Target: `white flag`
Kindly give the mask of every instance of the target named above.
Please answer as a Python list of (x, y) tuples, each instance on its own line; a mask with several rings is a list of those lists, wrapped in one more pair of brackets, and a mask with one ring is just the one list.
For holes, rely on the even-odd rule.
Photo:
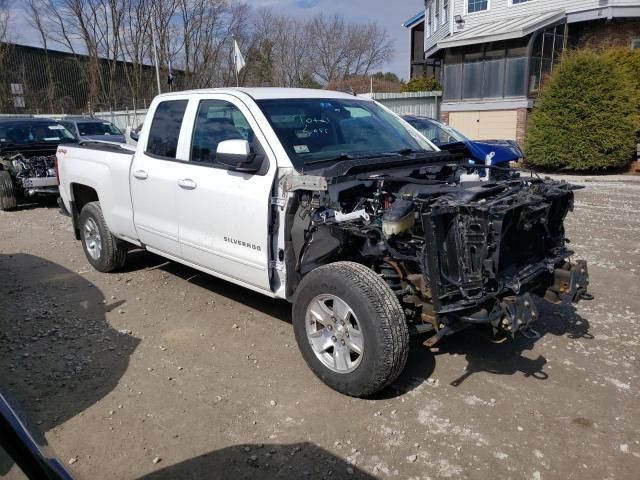
[(238, 44), (236, 40), (234, 40), (234, 56), (236, 71), (238, 74), (245, 65), (245, 61)]
[(171, 85), (172, 85), (174, 79), (171, 62), (169, 58), (168, 63), (168, 84)]

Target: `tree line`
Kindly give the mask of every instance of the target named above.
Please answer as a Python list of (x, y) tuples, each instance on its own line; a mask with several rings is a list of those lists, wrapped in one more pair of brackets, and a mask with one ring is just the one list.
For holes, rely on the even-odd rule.
[[(268, 9), (256, 9), (238, 0), (24, 0), (24, 13), (43, 48), (69, 51), (83, 61), (81, 81), (86, 85), (88, 96), (94, 105), (140, 105), (156, 93), (150, 91), (149, 76), (149, 65), (154, 65), (154, 42), (162, 75), (163, 90), (168, 90), (167, 77), (170, 68), (174, 71), (175, 88), (186, 89), (235, 85), (236, 79), (233, 64), (233, 40), (237, 41), (246, 59), (246, 66), (240, 73), (240, 84), (247, 86), (314, 87), (337, 83), (351, 77), (370, 75), (393, 55), (393, 43), (386, 29), (375, 22), (352, 23), (337, 15), (331, 16), (320, 14), (308, 19), (300, 19), (276, 13)], [(51, 87), (44, 93), (48, 96), (56, 96), (54, 67), (45, 59)], [(7, 10), (8, 0), (0, 0), (0, 21)], [(0, 41), (4, 30), (0, 24)], [(122, 62), (128, 62), (123, 70)]]

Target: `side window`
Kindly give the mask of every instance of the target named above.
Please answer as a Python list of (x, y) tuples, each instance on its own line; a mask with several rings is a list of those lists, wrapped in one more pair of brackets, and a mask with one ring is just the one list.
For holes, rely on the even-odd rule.
[(146, 149), (147, 153), (163, 157), (175, 159), (180, 131), (188, 100), (172, 100), (161, 102), (158, 106), (155, 112), (151, 126)]
[(199, 106), (192, 139), (191, 152), (191, 162), (215, 163), (218, 143), (226, 140), (239, 139), (247, 140), (254, 148), (254, 134), (249, 124), (243, 114), (236, 106), (229, 102), (221, 100), (202, 100)]
[(73, 123), (71, 122), (60, 122), (74, 137), (77, 135), (76, 130)]

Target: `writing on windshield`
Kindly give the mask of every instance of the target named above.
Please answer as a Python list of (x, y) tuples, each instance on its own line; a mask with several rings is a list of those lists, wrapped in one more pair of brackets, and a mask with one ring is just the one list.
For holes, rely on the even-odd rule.
[(433, 149), (427, 142), (411, 132), (393, 115), (372, 101), (357, 99), (322, 99), (291, 99), (263, 100), (257, 102), (296, 167), (302, 167), (306, 164), (352, 157), (372, 156), (389, 152), (408, 151), (418, 152)]

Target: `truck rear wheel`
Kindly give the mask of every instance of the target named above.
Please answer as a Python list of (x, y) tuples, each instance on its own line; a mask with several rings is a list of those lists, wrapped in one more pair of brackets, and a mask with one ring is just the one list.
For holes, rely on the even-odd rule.
[(293, 306), (293, 328), (299, 348), (310, 369), (328, 386), (344, 394), (356, 397), (366, 397), (380, 390), (395, 380), (406, 364), (409, 346), (409, 337), (407, 323), (401, 306), (392, 290), (374, 271), (360, 264), (349, 262), (337, 262), (316, 269), (305, 276), (298, 289), (298, 294)]
[(86, 256), (91, 265), (97, 270), (101, 272), (110, 272), (123, 267), (126, 261), (127, 247), (124, 243), (114, 237), (109, 230), (104, 219), (99, 202), (90, 202), (83, 207), (79, 217), (79, 224), (83, 248)]
[(15, 190), (11, 176), (9, 172), (5, 170), (0, 170), (0, 210), (4, 211), (13, 209), (17, 207), (16, 194)]

